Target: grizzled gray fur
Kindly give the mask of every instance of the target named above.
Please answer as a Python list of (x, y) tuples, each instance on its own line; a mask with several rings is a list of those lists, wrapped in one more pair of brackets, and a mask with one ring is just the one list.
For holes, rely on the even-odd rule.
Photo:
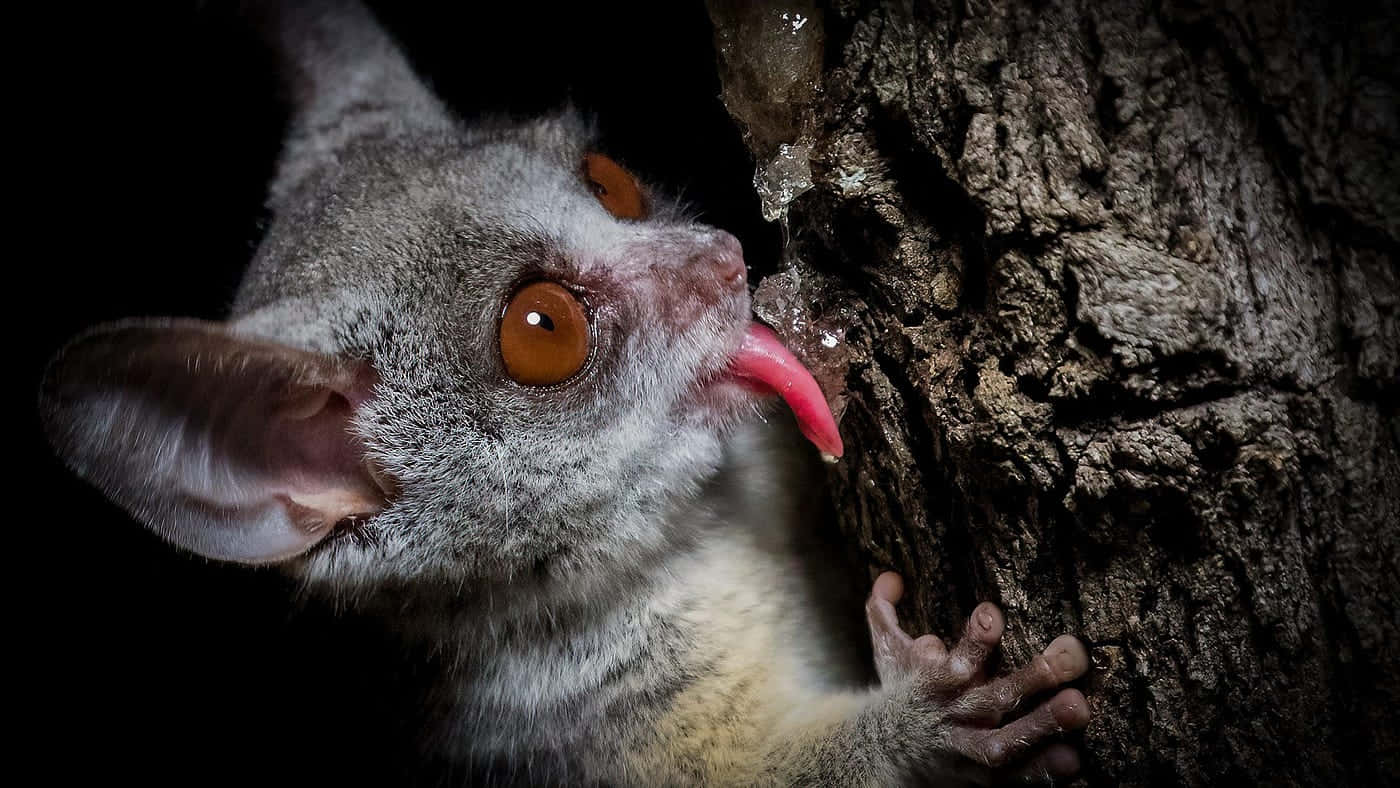
[[(354, 3), (294, 4), (266, 11), (295, 101), (293, 125), (270, 197), (274, 218), (224, 325), (184, 320), (138, 320), (98, 327), (73, 341), (49, 368), (41, 398), (46, 430), (69, 466), (175, 545), (218, 560), (277, 565), (318, 595), (446, 657), (424, 707), (436, 710), (420, 738), (424, 759), (492, 784), (888, 784), (933, 777), (984, 782), (998, 776), (1062, 774), (1078, 768), (1074, 750), (1050, 738), (1089, 719), (1084, 697), (1067, 689), (1002, 725), (1004, 715), (1086, 670), (1084, 648), (1066, 636), (1010, 677), (990, 678), (982, 670), (1005, 625), (994, 605), (979, 606), (957, 644), (905, 635), (894, 618), (902, 581), (890, 573), (878, 579), (866, 605), (880, 686), (864, 688), (812, 586), (825, 582), (797, 548), (792, 450), (750, 423), (758, 399), (705, 389), (731, 362), (751, 319), (738, 242), (649, 193), (645, 220), (610, 215), (580, 174), (594, 141), (589, 125), (571, 110), (525, 123), (461, 124), (429, 93), (367, 11)], [(523, 282), (563, 282), (587, 304), (594, 347), (581, 374), (561, 385), (526, 387), (507, 376), (497, 342), (503, 304)]]

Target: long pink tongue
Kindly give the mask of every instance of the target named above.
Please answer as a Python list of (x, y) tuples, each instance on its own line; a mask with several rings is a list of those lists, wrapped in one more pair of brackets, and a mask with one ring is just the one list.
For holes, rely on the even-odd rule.
[(800, 431), (822, 452), (837, 458), (843, 454), (843, 445), (832, 414), (822, 391), (809, 371), (785, 348), (772, 329), (757, 323), (750, 323), (740, 349), (731, 362), (729, 369), (735, 376), (757, 382), (783, 398), (795, 415)]

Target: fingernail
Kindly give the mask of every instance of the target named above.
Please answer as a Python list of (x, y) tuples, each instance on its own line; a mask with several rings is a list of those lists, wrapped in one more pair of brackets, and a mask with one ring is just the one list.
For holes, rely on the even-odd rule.
[(984, 610), (980, 610), (976, 615), (978, 624), (983, 630), (989, 630), (992, 628), (993, 618), (990, 613)]
[(1073, 725), (1077, 723), (1081, 715), (1079, 713), (1080, 704), (1076, 702), (1069, 702), (1061, 705), (1053, 710), (1052, 714), (1058, 726), (1065, 728)]

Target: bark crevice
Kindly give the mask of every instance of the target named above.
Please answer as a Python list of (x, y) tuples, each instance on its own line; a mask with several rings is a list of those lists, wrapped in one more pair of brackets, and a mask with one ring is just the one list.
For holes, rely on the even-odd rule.
[[(996, 598), (1009, 612), (1008, 658), (1021, 662), (1066, 628), (1090, 641), (1097, 669), (1086, 687), (1101, 716), (1085, 735), (1091, 784), (1210, 785), (1227, 778), (1284, 785), (1379, 783), (1400, 768), (1400, 669), (1396, 577), (1400, 577), (1400, 427), (1393, 401), (1400, 375), (1400, 293), (1395, 173), (1400, 123), (1380, 99), (1395, 94), (1400, 73), (1373, 52), (1393, 52), (1392, 38), (1376, 33), (1393, 11), (1336, 9), (1317, 0), (1245, 5), (1225, 0), (1160, 4), (840, 3), (826, 5), (821, 84), (801, 109), (813, 122), (813, 187), (789, 206), (786, 287), (759, 289), (759, 315), (779, 314), (772, 294), (805, 305), (800, 318), (774, 326), (836, 392), (850, 449), (831, 475), (833, 500), (850, 543), (875, 568), (897, 568), (909, 578), (911, 620), (946, 634), (977, 598)], [(823, 352), (811, 331), (851, 314), (840, 352)]]

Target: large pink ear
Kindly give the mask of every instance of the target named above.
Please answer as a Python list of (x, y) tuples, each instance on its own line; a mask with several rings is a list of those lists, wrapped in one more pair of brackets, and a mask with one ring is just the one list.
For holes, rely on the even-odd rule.
[(274, 562), (302, 553), (329, 534), (340, 520), (372, 516), (385, 506), (385, 492), (377, 485), (350, 423), (355, 409), (371, 395), (375, 375), (367, 365), (262, 341), (237, 337), (221, 325), (188, 320), (141, 320), (101, 326), (75, 339), (49, 365), (41, 392), (41, 418), (50, 441), (72, 469), (171, 542), (209, 558), (250, 563)]

